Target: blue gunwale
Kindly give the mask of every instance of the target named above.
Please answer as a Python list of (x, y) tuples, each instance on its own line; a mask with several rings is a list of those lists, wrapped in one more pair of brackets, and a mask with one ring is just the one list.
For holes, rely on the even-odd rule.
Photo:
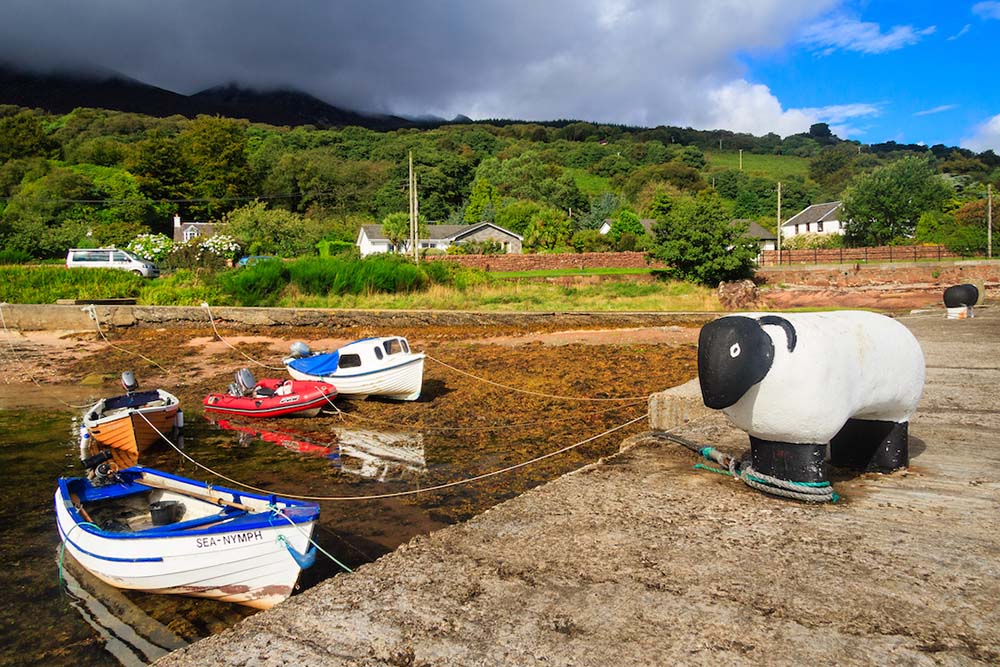
[[(137, 466), (122, 470), (119, 474), (127, 482), (94, 488), (86, 478), (62, 478), (58, 480), (61, 501), (80, 530), (104, 539), (125, 540), (160, 538), (181, 538), (249, 531), (282, 526), (289, 523), (298, 524), (308, 523), (318, 519), (320, 508), (316, 503), (248, 492), (239, 492), (225, 487), (213, 486), (194, 480), (143, 467)], [(70, 501), (70, 494), (75, 492), (83, 503), (147, 493), (151, 488), (135, 481), (142, 473), (149, 473), (151, 477), (162, 477), (193, 485), (207, 491), (212, 490), (231, 497), (233, 501), (240, 502), (240, 498), (252, 498), (273, 504), (280, 502), (285, 505), (282, 509), (283, 517), (278, 517), (269, 510), (247, 513), (220, 512), (217, 516), (218, 523), (202, 527), (190, 523), (191, 528), (185, 529), (182, 522), (130, 532), (116, 532), (106, 531), (89, 524)]]

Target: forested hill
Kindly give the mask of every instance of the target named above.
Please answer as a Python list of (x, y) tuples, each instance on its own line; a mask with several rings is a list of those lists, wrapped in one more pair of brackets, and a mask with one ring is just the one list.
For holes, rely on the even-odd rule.
[(33, 74), (0, 64), (0, 103), (40, 109), (57, 114), (67, 113), (78, 107), (99, 108), (137, 113), (163, 118), (178, 114), (192, 119), (201, 114), (241, 118), (260, 123), (295, 126), (308, 125), (324, 128), (352, 125), (379, 130), (389, 130), (423, 126), (428, 123), (387, 115), (363, 114), (333, 106), (305, 93), (289, 90), (259, 92), (232, 84), (212, 88), (190, 95), (183, 95), (143, 83), (120, 74), (109, 72)]
[[(232, 221), (233, 216), (273, 222), (268, 231), (256, 230), (246, 241), (251, 254), (300, 254), (314, 252), (318, 241), (353, 242), (361, 225), (407, 217), (407, 158), (412, 152), (422, 218), (429, 223), (459, 224), (492, 221), (523, 236), (528, 251), (640, 249), (648, 242), (639, 219), (712, 215), (721, 219), (750, 219), (774, 230), (780, 185), (783, 220), (813, 203), (846, 199), (859, 219), (891, 222), (874, 236), (852, 235), (857, 243), (908, 238), (934, 243), (967, 227), (966, 246), (979, 248), (988, 186), (1000, 187), (1000, 158), (991, 151), (978, 154), (954, 147), (884, 144), (864, 145), (839, 139), (822, 123), (787, 137), (668, 127), (636, 128), (566, 120), (547, 123), (512, 121), (455, 122), (380, 131), (354, 124), (324, 129), (311, 125), (253, 123), (219, 114), (186, 117), (180, 112), (194, 97), (210, 105), (253, 106), (253, 94), (227, 87), (187, 98), (120, 80), (123, 105), (133, 94), (172, 112), (164, 116), (86, 107), (95, 102), (82, 83), (71, 111), (52, 111), (8, 103), (0, 93), (0, 249), (40, 258), (65, 256), (66, 249), (83, 243), (125, 245), (137, 235), (151, 231), (171, 234), (174, 214), (186, 221)], [(629, 233), (600, 236), (597, 229), (607, 218), (628, 222)], [(871, 191), (901, 193), (899, 201), (874, 198), (870, 207), (863, 195)], [(309, 104), (296, 97), (286, 104), (307, 115)]]

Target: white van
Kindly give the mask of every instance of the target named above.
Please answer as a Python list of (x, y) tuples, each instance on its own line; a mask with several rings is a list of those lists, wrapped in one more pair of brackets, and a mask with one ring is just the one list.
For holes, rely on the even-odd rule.
[(110, 268), (130, 271), (138, 275), (150, 278), (159, 276), (159, 268), (154, 264), (122, 249), (110, 248), (103, 248), (99, 249), (70, 249), (67, 254), (66, 263), (67, 268), (87, 267), (92, 268)]

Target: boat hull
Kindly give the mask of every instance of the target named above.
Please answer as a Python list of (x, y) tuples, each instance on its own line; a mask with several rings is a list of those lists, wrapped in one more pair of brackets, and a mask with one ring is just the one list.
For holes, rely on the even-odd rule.
[[(316, 505), (209, 486), (142, 467), (123, 470), (123, 477), (139, 473), (144, 483), (94, 487), (84, 478), (61, 479), (55, 495), (56, 522), (65, 547), (81, 565), (99, 579), (115, 587), (154, 593), (180, 594), (237, 603), (260, 609), (268, 609), (291, 595), (301, 570), (300, 562), (290, 553), (306, 554), (319, 509)], [(115, 503), (136, 505), (151, 499), (184, 497), (194, 513), (210, 512), (197, 520), (124, 531), (102, 519), (90, 519), (99, 512), (115, 508)], [(219, 507), (188, 495), (217, 497), (253, 509), (249, 512), (212, 515)], [(270, 510), (272, 500), (280, 515)], [(182, 524), (199, 522), (203, 524), (187, 527)]]
[(108, 399), (100, 401), (88, 410), (84, 415), (83, 422), (92, 440), (92, 445), (102, 445), (135, 456), (147, 449), (159, 439), (161, 433), (169, 433), (174, 426), (180, 403), (176, 397), (162, 390), (157, 390), (158, 399), (143, 405), (116, 410), (104, 410)]
[[(266, 397), (236, 396), (225, 394), (211, 394), (205, 397), (203, 403), (206, 411), (223, 414), (244, 416), (254, 418), (268, 418), (292, 415), (305, 417), (317, 415), (323, 408), (331, 405), (338, 392), (332, 384), (319, 381), (311, 381), (291, 380), (291, 393)], [(272, 391), (284, 381), (278, 380), (261, 380), (257, 386), (267, 388)]]
[(422, 385), (424, 354), (414, 354), (394, 366), (363, 372), (353, 372), (349, 369), (323, 376), (311, 375), (298, 370), (290, 365), (285, 365), (292, 378), (302, 380), (322, 381), (334, 385), (340, 397), (362, 399), (372, 395), (399, 400), (413, 401), (419, 398)]

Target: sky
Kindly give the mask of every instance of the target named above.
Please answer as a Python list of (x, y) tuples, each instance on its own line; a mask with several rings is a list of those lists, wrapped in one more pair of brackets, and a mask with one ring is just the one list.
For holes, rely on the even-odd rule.
[(0, 0), (0, 61), (44, 71), (84, 68), (107, 69), (184, 95), (231, 82), (259, 89), (294, 88), (347, 109), (403, 115), (539, 121), (569, 119), (650, 127), (664, 125), (786, 136), (808, 130), (811, 124), (825, 121), (840, 138), (861, 141), (956, 145), (978, 151), (1000, 151), (1000, 90), (994, 73), (1000, 36), (1000, 0), (437, 0), (165, 0)]

